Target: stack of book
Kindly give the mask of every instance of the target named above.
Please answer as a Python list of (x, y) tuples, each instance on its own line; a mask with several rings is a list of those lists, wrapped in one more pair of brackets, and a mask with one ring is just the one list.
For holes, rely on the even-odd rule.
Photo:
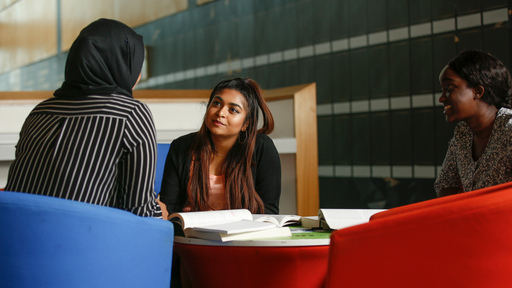
[(248, 209), (235, 209), (231, 210), (204, 211), (194, 212), (182, 212), (171, 214), (171, 221), (179, 224), (182, 228), (185, 237), (190, 237), (220, 241), (247, 240), (292, 236), (292, 231), (288, 226), (302, 226), (300, 227), (320, 230), (333, 230), (340, 229), (368, 222), (372, 215), (379, 212), (384, 211), (384, 209), (320, 209), (317, 216), (311, 216), (303, 217), (296, 215), (252, 214)]
[(243, 240), (276, 237), (291, 236), (291, 232), (287, 225), (300, 223), (300, 216), (294, 215), (251, 214), (250, 210), (244, 209), (235, 209), (231, 210), (204, 211), (194, 212), (185, 212), (175, 213), (171, 215), (171, 221), (180, 224), (186, 237), (190, 237), (222, 241)]

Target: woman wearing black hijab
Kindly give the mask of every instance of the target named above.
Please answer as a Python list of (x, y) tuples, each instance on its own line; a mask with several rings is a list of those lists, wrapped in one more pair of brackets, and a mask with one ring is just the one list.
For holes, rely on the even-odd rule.
[(56, 90), (53, 97), (38, 104), (29, 115), (24, 123), (16, 149), (16, 157), (10, 168), (5, 190), (46, 195), (123, 209), (141, 216), (161, 217), (161, 210), (155, 198), (154, 181), (156, 142), (154, 123), (148, 106), (132, 98), (132, 90), (139, 80), (144, 58), (144, 46), (142, 37), (123, 23), (107, 19), (99, 19), (83, 29), (70, 48), (65, 69), (65, 80), (60, 88)]

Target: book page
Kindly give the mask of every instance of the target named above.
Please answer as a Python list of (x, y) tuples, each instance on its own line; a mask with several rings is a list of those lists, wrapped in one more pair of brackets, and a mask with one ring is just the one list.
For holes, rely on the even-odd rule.
[[(187, 228), (199, 226), (203, 226), (226, 223), (230, 222), (239, 221), (243, 219), (248, 220), (252, 220), (252, 216), (249, 210), (245, 209), (234, 209), (232, 210), (201, 211), (189, 212), (183, 212), (175, 213), (171, 215), (171, 221), (180, 223), (184, 231)], [(180, 218), (181, 222), (177, 220)]]
[(320, 209), (319, 214), (319, 220), (325, 220), (330, 229), (339, 229), (351, 226), (360, 224), (367, 223), (372, 215), (381, 211), (385, 211), (385, 209)]
[(300, 222), (301, 217), (297, 215), (288, 215), (266, 214), (253, 214), (253, 220), (255, 221), (259, 221), (273, 223), (280, 227), (284, 226), (288, 224), (296, 223)]
[(300, 221), (301, 226), (309, 228), (317, 228), (321, 226), (320, 223), (319, 217), (317, 216), (303, 216), (305, 217), (301, 217), (301, 223)]

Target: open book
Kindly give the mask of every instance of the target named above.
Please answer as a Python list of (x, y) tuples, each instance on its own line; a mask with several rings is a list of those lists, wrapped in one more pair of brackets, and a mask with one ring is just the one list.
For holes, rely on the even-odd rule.
[(192, 237), (222, 241), (240, 240), (287, 236), (292, 236), (289, 227), (282, 227), (281, 223), (275, 217), (284, 215), (273, 215), (251, 214), (249, 210), (245, 209), (234, 209), (232, 210), (202, 211), (194, 212), (179, 212), (171, 215), (171, 221), (175, 222), (180, 224), (186, 237)]
[(297, 215), (287, 215), (265, 214), (253, 214), (252, 216), (254, 221), (257, 221), (273, 223), (277, 226), (279, 227), (283, 227), (289, 225), (299, 225), (302, 217)]
[(318, 220), (321, 227), (325, 229), (339, 229), (348, 227), (369, 222), (370, 217), (374, 214), (386, 210), (384, 209), (320, 209), (318, 215)]

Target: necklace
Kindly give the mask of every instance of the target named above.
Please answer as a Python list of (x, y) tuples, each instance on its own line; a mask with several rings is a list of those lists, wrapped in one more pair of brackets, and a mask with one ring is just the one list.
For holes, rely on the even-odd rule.
[(224, 157), (227, 155), (221, 155), (216, 152), (214, 152), (215, 155), (220, 157)]

